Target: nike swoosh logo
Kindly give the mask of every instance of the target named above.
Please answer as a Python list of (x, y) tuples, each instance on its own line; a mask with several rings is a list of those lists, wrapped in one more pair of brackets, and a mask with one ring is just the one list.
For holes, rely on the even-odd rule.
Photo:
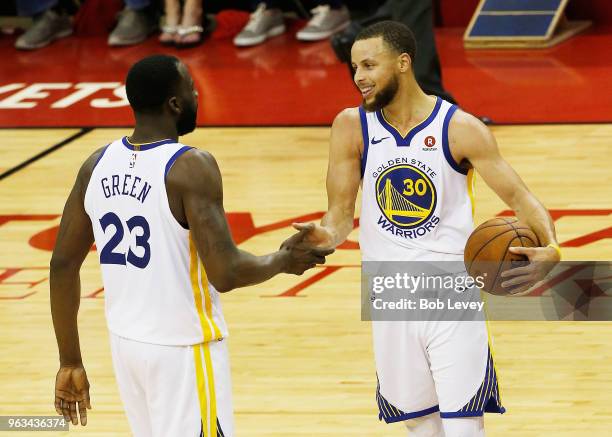
[(371, 143), (373, 144), (377, 144), (383, 141), (384, 140), (390, 138), (388, 137), (384, 137), (382, 138), (377, 140), (376, 138), (372, 138)]

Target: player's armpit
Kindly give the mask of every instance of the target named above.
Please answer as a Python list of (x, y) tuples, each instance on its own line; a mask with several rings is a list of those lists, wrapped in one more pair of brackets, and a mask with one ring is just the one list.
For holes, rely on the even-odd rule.
[(329, 160), (326, 183), (328, 200), (328, 210), (320, 224), (329, 231), (333, 238), (333, 247), (341, 244), (347, 237), (352, 230), (356, 199), (361, 179), (361, 156), (363, 149), (360, 116), (357, 108), (348, 108), (339, 113), (333, 122), (330, 141)]

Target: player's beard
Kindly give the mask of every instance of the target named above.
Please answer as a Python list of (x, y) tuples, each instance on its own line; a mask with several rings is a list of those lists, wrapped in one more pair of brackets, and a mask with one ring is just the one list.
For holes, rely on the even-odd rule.
[(193, 105), (187, 105), (177, 121), (176, 125), (178, 136), (182, 136), (191, 132), (195, 129), (196, 125), (197, 113), (197, 106)]
[(366, 103), (363, 99), (363, 107), (367, 112), (372, 112), (380, 110), (392, 102), (398, 91), (399, 87), (399, 81), (396, 75), (393, 75), (391, 79), (388, 84), (377, 93), (375, 95), (373, 99), (370, 103)]

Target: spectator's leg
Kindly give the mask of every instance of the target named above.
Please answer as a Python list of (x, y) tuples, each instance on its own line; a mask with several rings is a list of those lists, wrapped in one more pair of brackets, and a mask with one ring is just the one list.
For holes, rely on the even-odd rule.
[(57, 12), (61, 13), (65, 13), (72, 16), (76, 14), (78, 10), (79, 6), (79, 2), (75, 0), (59, 0), (54, 8)]
[(435, 42), (432, 0), (389, 0), (393, 20), (401, 22), (409, 27), (414, 33), (417, 43), (417, 52), (414, 67), (415, 76), (419, 84), (427, 94), (437, 95), (454, 104), (454, 98), (443, 88), (441, 69)]
[(305, 27), (296, 34), (296, 38), (301, 41), (317, 41), (329, 38), (333, 34), (341, 31), (350, 25), (350, 15), (348, 10), (343, 4), (342, 0), (319, 0), (319, 6), (312, 10), (313, 15)]
[(192, 26), (201, 25), (202, 21), (203, 8), (202, 7), (202, 0), (185, 0), (183, 11), (182, 21), (181, 22), (182, 26)]
[(284, 33), (286, 29), (282, 12), (280, 8), (280, 2), (276, 0), (268, 0), (264, 1), (255, 1), (252, 3), (255, 8), (247, 24), (242, 30), (234, 39), (234, 45), (242, 47), (251, 46), (259, 44), (263, 42), (270, 37), (276, 36)]
[(342, 0), (320, 0), (319, 3), (321, 4), (325, 4), (329, 5), (331, 9), (342, 9), (344, 6), (344, 4)]
[(181, 4), (180, 0), (165, 0), (164, 8), (165, 22), (168, 26), (176, 27), (180, 23), (181, 11)]
[(168, 45), (172, 45), (177, 37), (178, 27), (179, 26), (181, 9), (180, 0), (165, 0), (164, 7), (164, 26), (162, 27), (162, 31), (159, 37), (160, 44)]
[(18, 15), (32, 17), (42, 13), (56, 6), (59, 0), (16, 0), (16, 3)]
[(202, 0), (186, 0), (184, 4), (183, 14), (179, 31), (179, 36), (177, 42), (178, 47), (192, 47), (201, 43), (204, 37), (204, 29), (202, 19), (203, 13)]
[(283, 1), (281, 0), (251, 0), (251, 5), (253, 9), (251, 10), (256, 10), (259, 5), (260, 4), (264, 3), (265, 4), (267, 9), (282, 9)]
[(108, 44), (112, 46), (125, 46), (137, 44), (143, 41), (153, 32), (157, 29), (157, 21), (150, 10), (151, 0), (125, 0), (126, 7), (122, 11), (116, 26), (109, 36), (108, 40)]
[(70, 17), (65, 13), (54, 10), (57, 6), (57, 0), (34, 1), (30, 0), (18, 0), (17, 5), (19, 14), (24, 15), (32, 16), (34, 21), (33, 25), (22, 35), (15, 41), (15, 48), (22, 50), (32, 50), (44, 47), (57, 39), (69, 36), (72, 32), (72, 25)]
[(151, 4), (151, 0), (125, 0), (125, 3), (128, 8), (137, 11), (142, 10), (146, 8)]

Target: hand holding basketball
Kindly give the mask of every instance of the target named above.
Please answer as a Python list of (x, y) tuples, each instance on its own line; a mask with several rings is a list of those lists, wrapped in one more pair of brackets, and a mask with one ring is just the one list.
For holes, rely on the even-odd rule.
[(537, 235), (525, 224), (521, 223), (515, 218), (498, 217), (484, 222), (473, 231), (466, 244), (464, 254), (464, 259), (467, 272), (474, 278), (481, 277), (484, 283), (483, 290), (489, 293), (497, 295), (505, 295), (510, 294), (511, 290), (501, 285), (502, 280), (501, 273), (518, 264), (525, 267), (528, 257), (508, 250), (514, 247), (529, 248), (534, 248), (540, 245)]
[(515, 218), (507, 218), (499, 217), (484, 222), (473, 231), (466, 244), (464, 258), (467, 271), (473, 277), (480, 276), (484, 277), (484, 291), (497, 295), (505, 295), (509, 294), (514, 296), (526, 294), (534, 284), (542, 280), (560, 259), (557, 250), (552, 247), (539, 247), (540, 243), (536, 234), (524, 223)]
[(542, 281), (554, 266), (560, 259), (558, 251), (551, 247), (512, 247), (508, 250), (515, 255), (527, 256), (530, 264), (520, 267), (512, 268), (501, 272), (502, 281), (501, 286), (509, 289), (509, 293), (515, 296), (524, 294), (532, 288), (535, 283)]

